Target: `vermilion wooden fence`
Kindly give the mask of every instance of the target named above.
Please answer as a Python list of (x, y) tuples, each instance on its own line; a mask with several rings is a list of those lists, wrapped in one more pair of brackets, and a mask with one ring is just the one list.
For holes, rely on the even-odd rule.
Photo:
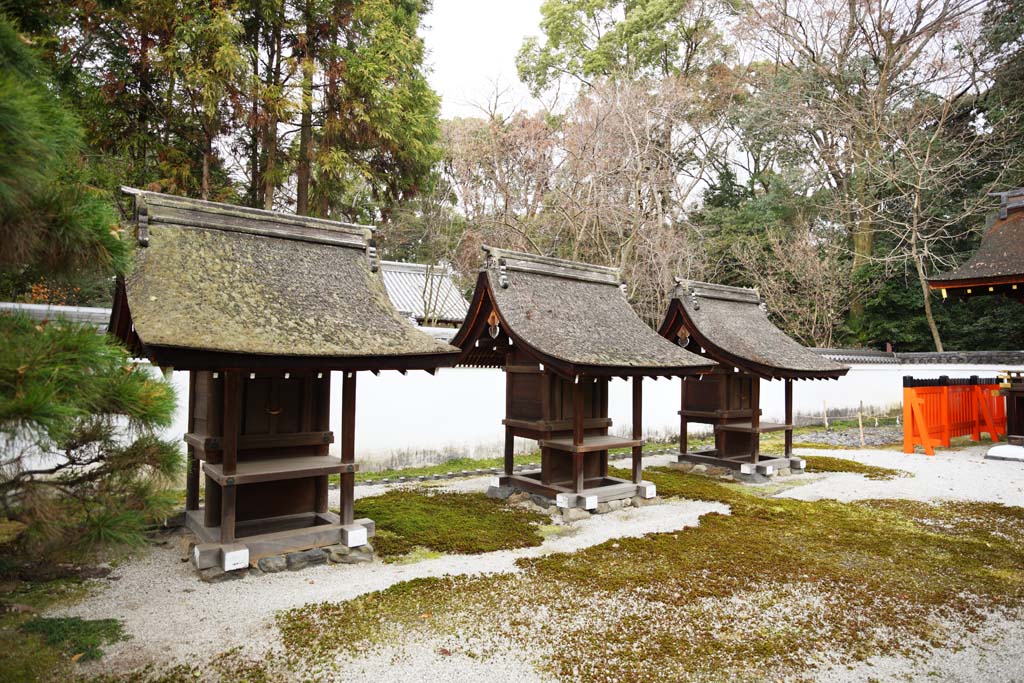
[(951, 379), (947, 377), (936, 379), (916, 379), (904, 376), (903, 415), (904, 437), (904, 453), (913, 453), (916, 445), (922, 446), (927, 455), (934, 455), (934, 446), (939, 445), (948, 447), (953, 437), (969, 435), (976, 442), (985, 431), (994, 442), (1006, 432), (1005, 398), (999, 395), (999, 380), (995, 378), (975, 378)]

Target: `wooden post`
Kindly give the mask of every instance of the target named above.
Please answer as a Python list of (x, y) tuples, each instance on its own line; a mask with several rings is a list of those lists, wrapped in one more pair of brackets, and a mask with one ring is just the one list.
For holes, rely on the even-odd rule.
[(232, 481), (228, 481), (222, 488), (221, 514), (220, 523), (220, 543), (233, 543), (235, 539), (236, 503), (236, 486)]
[(759, 460), (759, 449), (760, 435), (759, 431), (760, 421), (759, 395), (760, 383), (760, 379), (756, 376), (752, 376), (751, 383), (751, 425), (753, 430), (751, 436), (751, 453), (753, 462), (757, 464)]
[(793, 443), (793, 428), (794, 424), (793, 411), (793, 379), (784, 379), (785, 417), (785, 422), (787, 426), (785, 433), (785, 440), (784, 453), (786, 457), (792, 457)]
[[(341, 463), (355, 463), (355, 427), (356, 405), (356, 371), (351, 371), (343, 371), (342, 394), (341, 445)], [(340, 474), (341, 521), (343, 525), (353, 524), (354, 519), (354, 485), (355, 473), (349, 472)]]
[(578, 376), (573, 386), (573, 444), (578, 445), (582, 444), (584, 440), (584, 412), (583, 408), (584, 404), (583, 395), (583, 383)]
[(688, 421), (685, 414), (686, 408), (686, 392), (687, 378), (681, 377), (681, 384), (680, 417), (680, 453), (688, 453)]
[(327, 475), (325, 475), (315, 477), (315, 493), (314, 510), (318, 513), (328, 513), (329, 488)]
[[(578, 376), (573, 386), (573, 443), (575, 447), (582, 444), (584, 440), (584, 416), (583, 383)], [(572, 465), (574, 488), (575, 493), (582, 493), (584, 486), (584, 454), (580, 452), (572, 452)]]
[(505, 431), (504, 460), (504, 471), (507, 476), (512, 476), (514, 472), (514, 436), (510, 428), (506, 426)]
[[(633, 378), (632, 395), (632, 439), (642, 439), (642, 376), (638, 375)], [(633, 483), (638, 484), (642, 481), (642, 446), (632, 446), (632, 477)]]
[[(950, 414), (951, 388), (947, 385), (941, 386), (941, 395), (940, 412), (942, 423), (942, 431), (941, 435), (942, 445), (949, 447), (951, 444), (951, 418)], [(948, 381), (948, 377), (942, 375), (941, 379)]]
[[(225, 476), (234, 475), (237, 470), (237, 450), (241, 419), (242, 380), (240, 370), (227, 370), (225, 374), (222, 447), (222, 470)], [(235, 538), (236, 504), (236, 487), (233, 479), (229, 478), (221, 488), (220, 529), (220, 543), (232, 543)]]
[(866, 446), (864, 433), (863, 418), (863, 402), (861, 401), (859, 405), (858, 414), (858, 420), (860, 441), (860, 445), (862, 448)]
[[(194, 447), (190, 445), (187, 447), (186, 474), (186, 500), (185, 507), (187, 511), (199, 510), (199, 463), (196, 457)], [(189, 389), (187, 429), (190, 433), (194, 431), (195, 415), (195, 404), (197, 375), (197, 371), (189, 371)]]
[(903, 452), (909, 454), (914, 453), (915, 448), (914, 445), (913, 432), (914, 426), (912, 408), (913, 403), (916, 399), (916, 394), (913, 388), (906, 386), (903, 390), (903, 431), (904, 435), (903, 444)]
[(240, 429), (242, 386), (241, 374), (239, 370), (226, 370), (224, 381), (224, 396), (222, 450), (222, 466), (224, 475), (232, 475), (236, 473), (237, 463), (237, 448)]

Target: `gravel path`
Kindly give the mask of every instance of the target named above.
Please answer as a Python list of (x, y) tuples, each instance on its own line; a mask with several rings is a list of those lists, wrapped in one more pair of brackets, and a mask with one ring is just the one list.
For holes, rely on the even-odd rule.
[[(567, 533), (551, 536), (539, 547), (470, 556), (446, 556), (405, 565), (328, 565), (214, 585), (198, 582), (190, 564), (181, 561), (173, 539), (167, 546), (157, 547), (116, 569), (102, 591), (62, 613), (90, 618), (120, 618), (133, 639), (108, 648), (108, 655), (92, 668), (125, 670), (150, 663), (200, 662), (233, 647), (256, 658), (279, 647), (274, 613), (312, 602), (345, 600), (414, 578), (517, 571), (515, 559), (561, 552), (572, 552), (615, 538), (670, 531), (697, 525), (702, 514), (729, 511), (721, 504), (674, 500), (663, 505), (627, 509), (573, 524)], [(1024, 505), (1024, 464), (983, 460), (985, 446), (954, 452), (938, 451), (935, 457), (877, 450), (799, 450), (803, 455), (828, 455), (906, 471), (913, 476), (877, 482), (855, 474), (835, 473), (779, 478), (768, 486), (782, 489), (774, 495), (809, 500), (829, 498), (845, 501), (869, 498), (960, 499)], [(1024, 642), (1024, 614), (1011, 618), (995, 615), (980, 632), (965, 637), (960, 648), (937, 650), (924, 661), (891, 656), (849, 666), (841, 662), (815, 676), (822, 683), (866, 683), (872, 680), (938, 681), (942, 683), (983, 680), (999, 683), (1024, 682), (1024, 659), (1019, 657), (1020, 643)], [(486, 659), (467, 655), (444, 642), (427, 637), (358, 655), (333, 672), (335, 681), (417, 680), (450, 683), (544, 682), (527, 655), (512, 647), (492, 649)], [(411, 484), (464, 492), (485, 490), (492, 476)], [(393, 486), (357, 486), (356, 497), (379, 495)], [(659, 456), (645, 459), (645, 466), (663, 465), (674, 458)]]
[[(284, 572), (211, 585), (198, 581), (190, 563), (180, 561), (180, 552), (171, 541), (167, 547), (158, 547), (114, 570), (105, 590), (68, 609), (65, 614), (87, 618), (120, 618), (132, 640), (110, 647), (103, 661), (103, 669), (134, 667), (153, 661), (164, 663), (195, 661), (237, 646), (254, 656), (277, 644), (278, 636), (272, 620), (275, 612), (313, 602), (342, 601), (414, 578), (518, 571), (516, 559), (562, 552), (573, 552), (615, 538), (640, 536), (652, 532), (666, 532), (697, 525), (701, 516), (713, 512), (728, 513), (728, 507), (716, 502), (673, 501), (660, 505), (626, 509), (572, 524), (569, 532), (550, 537), (540, 546), (478, 555), (450, 555), (409, 564), (324, 565), (295, 572)], [(476, 491), (487, 485), (488, 477), (458, 482), (460, 490), (475, 482)]]
[(963, 450), (955, 451), (936, 450), (936, 455), (929, 456), (884, 450), (849, 451), (843, 450), (795, 449), (800, 456), (824, 455), (853, 460), (875, 466), (904, 470), (913, 476), (884, 480), (870, 480), (856, 474), (836, 473), (823, 476), (781, 492), (777, 496), (806, 500), (832, 499), (846, 501), (876, 498), (888, 499), (895, 498), (918, 500), (964, 500), (994, 502), (1024, 507), (1024, 463), (983, 459), (989, 446), (975, 446)]
[(816, 677), (816, 683), (873, 683), (893, 681), (908, 683), (1024, 683), (1024, 659), (1020, 655), (1021, 645), (1024, 641), (1024, 614), (1008, 616), (993, 613), (976, 633), (967, 633), (953, 624), (945, 625), (966, 634), (956, 647), (929, 650), (921, 659), (897, 656), (877, 657), (862, 663), (838, 663), (830, 668), (819, 671)]

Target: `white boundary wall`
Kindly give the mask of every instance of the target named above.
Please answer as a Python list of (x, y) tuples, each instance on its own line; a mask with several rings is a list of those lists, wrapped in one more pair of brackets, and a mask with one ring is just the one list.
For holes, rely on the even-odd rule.
[[(503, 443), (504, 375), (499, 369), (440, 369), (435, 377), (419, 370), (404, 376), (391, 370), (376, 376), (367, 372), (358, 373), (356, 456), (368, 469), (374, 465), (400, 466), (434, 462), (454, 456), (489, 457), (500, 455)], [(902, 401), (902, 376), (909, 375), (918, 378), (993, 376), (1004, 370), (1024, 370), (1024, 365), (1005, 366), (953, 364), (938, 365), (857, 364), (840, 380), (794, 381), (794, 410), (797, 415), (821, 415), (826, 405), (829, 411), (855, 412), (859, 405), (880, 410), (899, 406)], [(662, 438), (679, 434), (679, 380), (644, 380), (644, 421), (646, 436)], [(631, 394), (627, 382), (614, 378), (609, 391), (609, 412), (616, 429), (625, 430), (631, 423)], [(783, 420), (783, 381), (762, 382), (761, 393), (763, 419), (771, 421)], [(174, 424), (166, 433), (167, 438), (180, 439), (187, 426), (187, 372), (173, 372), (172, 381), (178, 390), (179, 408)], [(332, 431), (340, 435), (341, 374), (332, 373)], [(703, 425), (691, 425), (691, 432), (705, 429)]]

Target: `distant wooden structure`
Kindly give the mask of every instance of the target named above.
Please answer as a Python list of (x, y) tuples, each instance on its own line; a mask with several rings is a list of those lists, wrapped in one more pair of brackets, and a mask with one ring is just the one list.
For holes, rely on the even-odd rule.
[[(593, 509), (598, 503), (635, 496), (654, 497), (655, 485), (642, 481), (642, 377), (691, 375), (710, 370), (714, 363), (678, 348), (658, 337), (632, 310), (621, 288), (620, 276), (615, 269), (485, 247), (486, 261), (480, 272), (468, 316), (452, 343), (462, 349), (458, 365), (502, 368), (506, 374), (506, 401), (504, 475), (499, 483), (557, 500), (559, 506)], [(612, 425), (608, 415), (608, 388), (611, 377), (632, 378), (633, 419), (629, 436), (619, 437), (608, 433)], [(513, 450), (515, 436), (538, 441), (543, 459), (539, 471), (515, 473)], [(632, 470), (630, 480), (608, 476), (608, 450), (617, 448), (632, 448)]]
[(431, 327), (457, 327), (462, 324), (468, 309), (468, 303), (454, 281), (452, 267), (445, 263), (433, 265), (404, 262), (381, 261), (384, 283), (391, 301), (399, 312), (413, 320), (420, 326)]
[[(998, 198), (1000, 203), (996, 217), (983, 235), (981, 245), (968, 261), (956, 269), (932, 276), (929, 280), (931, 290), (940, 290), (943, 298), (969, 298), (975, 296), (1004, 296), (1024, 304), (1024, 187), (1001, 192), (989, 193), (993, 197)], [(1002, 383), (1002, 393), (1006, 397), (1007, 439), (1011, 445), (1024, 446), (1024, 378), (1018, 373), (1006, 373)]]
[[(351, 547), (365, 544), (373, 526), (371, 521), (353, 519), (356, 372), (364, 370), (433, 370), (454, 363), (456, 350), (418, 331), (394, 309), (385, 292), (369, 228), (316, 219), (126, 189), (135, 197), (136, 253), (132, 271), (117, 287), (109, 329), (137, 354), (162, 367), (190, 371), (187, 446), (186, 523), (199, 539), (194, 558), (199, 569), (219, 565), (233, 570), (269, 555), (343, 543)], [(340, 457), (330, 456), (330, 372), (343, 372)], [(340, 515), (328, 511), (328, 476), (340, 475)], [(205, 478), (205, 499), (200, 506), (200, 475)]]
[[(835, 379), (849, 372), (847, 368), (799, 344), (775, 326), (769, 319), (757, 290), (678, 279), (659, 333), (683, 348), (717, 361), (720, 365), (711, 373), (699, 378), (684, 378), (681, 397), (679, 461), (722, 466), (748, 474), (772, 474), (779, 468), (802, 469), (803, 461), (792, 455), (793, 409), (793, 379)], [(785, 421), (781, 423), (762, 422), (759, 391), (761, 378), (770, 380), (781, 379), (785, 382)], [(713, 448), (696, 451), (689, 450), (687, 432), (690, 422), (712, 425), (716, 442)], [(760, 434), (785, 431), (784, 457), (763, 459), (760, 454)]]

